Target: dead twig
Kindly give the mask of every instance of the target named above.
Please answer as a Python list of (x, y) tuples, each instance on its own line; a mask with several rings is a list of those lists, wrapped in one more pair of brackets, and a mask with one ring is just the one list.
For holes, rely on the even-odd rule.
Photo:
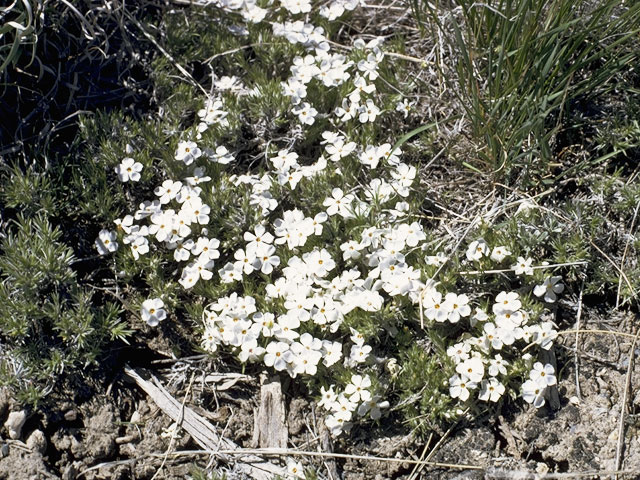
[(620, 265), (620, 273), (618, 281), (618, 285), (616, 299), (616, 310), (620, 305), (620, 297), (623, 277), (622, 279), (623, 274), (622, 274), (629, 246), (631, 240), (637, 217), (638, 211), (640, 207), (640, 200), (636, 206), (632, 220), (628, 236), (627, 237), (623, 254)]
[(135, 24), (142, 33), (170, 62), (175, 68), (181, 72), (192, 85), (202, 91), (207, 98), (210, 97), (208, 93), (195, 79), (186, 69), (175, 60), (171, 54), (164, 49), (150, 33), (148, 33), (141, 23), (125, 10), (124, 11), (124, 15), (134, 24)]
[[(511, 268), (507, 269), (483, 270), (464, 271), (458, 272), (462, 275), (494, 274), (511, 272), (514, 270)], [(532, 269), (546, 269), (560, 267), (580, 265), (586, 265), (590, 262), (584, 261), (577, 261), (575, 262), (571, 262), (555, 264), (533, 266)]]
[(633, 298), (637, 298), (637, 293), (627, 276), (621, 268), (603, 251), (590, 239), (590, 244), (608, 261), (625, 281), (625, 282), (629, 288)]
[(581, 324), (580, 324), (582, 312), (582, 304), (584, 285), (584, 281), (583, 279), (579, 295), (577, 308), (576, 321), (575, 351), (574, 353), (575, 365), (575, 372), (576, 392), (578, 399), (581, 399), (581, 392), (579, 378), (579, 335)]
[(177, 435), (178, 429), (182, 427), (182, 423), (184, 419), (184, 414), (185, 404), (191, 390), (195, 376), (195, 373), (192, 373), (189, 385), (185, 393), (181, 407), (180, 413), (180, 417), (175, 423), (176, 427), (171, 431), (171, 435), (169, 443), (163, 459), (161, 465), (151, 479), (154, 480), (159, 475), (167, 461), (168, 455), (172, 448), (174, 442)]
[[(631, 345), (628, 362), (628, 366), (622, 400), (618, 432), (618, 437), (614, 469), (619, 471), (622, 463), (624, 444), (624, 437), (625, 429), (624, 429), (628, 398), (631, 387), (631, 379), (634, 361), (635, 348), (638, 338), (640, 335), (640, 329), (638, 329)], [(616, 474), (614, 479), (618, 480), (618, 474)]]
[(591, 333), (596, 334), (605, 334), (630, 338), (634, 339), (637, 335), (627, 333), (598, 329), (584, 329), (582, 330), (569, 330), (558, 332), (558, 335), (581, 334)]
[[(230, 455), (221, 452), (235, 452), (239, 448), (235, 443), (217, 434), (213, 426), (187, 406), (182, 406), (160, 383), (154, 375), (143, 369), (135, 369), (125, 366), (125, 374), (133, 380), (149, 395), (162, 411), (176, 422), (181, 421), (183, 429), (189, 433), (196, 443), (226, 463), (231, 463)], [(245, 452), (246, 457), (240, 462), (236, 463), (236, 467), (251, 478), (258, 480), (270, 480), (275, 474), (285, 476), (285, 470), (281, 467), (270, 463), (258, 456)], [(172, 455), (169, 451), (168, 456)]]

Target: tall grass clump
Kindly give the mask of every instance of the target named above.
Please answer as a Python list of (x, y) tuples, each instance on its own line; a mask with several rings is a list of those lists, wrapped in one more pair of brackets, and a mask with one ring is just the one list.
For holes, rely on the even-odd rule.
[(14, 0), (4, 7), (0, 8), (0, 75), (2, 75), (7, 67), (12, 64), (15, 64), (25, 48), (30, 47), (32, 61), (35, 55), (35, 50), (37, 38), (37, 26), (38, 16), (42, 8), (42, 1), (34, 0)]
[(477, 145), (477, 159), (480, 167), (508, 178), (517, 175), (527, 181), (541, 178), (547, 183), (553, 181), (546, 177), (553, 169), (553, 154), (557, 136), (566, 126), (563, 120), (576, 99), (587, 100), (614, 88), (620, 75), (638, 61), (635, 37), (640, 27), (640, 5), (617, 0), (598, 2), (573, 2), (565, 0), (492, 0), (482, 3), (460, 0), (451, 8), (432, 3), (413, 0), (414, 11), (422, 26), (436, 31), (454, 54), (449, 58), (439, 58), (438, 67), (459, 100), (471, 126), (471, 131)]

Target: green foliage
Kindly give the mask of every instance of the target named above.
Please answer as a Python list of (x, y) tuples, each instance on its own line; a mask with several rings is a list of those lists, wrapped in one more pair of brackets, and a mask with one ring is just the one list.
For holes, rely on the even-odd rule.
[(396, 379), (396, 388), (399, 394), (398, 408), (411, 427), (423, 433), (432, 429), (448, 423), (456, 418), (455, 403), (448, 394), (443, 393), (443, 387), (447, 386), (449, 377), (443, 363), (447, 358), (444, 352), (437, 354), (421, 345), (414, 344), (405, 351), (399, 361), (402, 368)]
[(96, 363), (107, 344), (116, 339), (125, 339), (129, 332), (119, 319), (120, 308), (111, 302), (98, 307), (93, 300), (91, 292), (81, 287), (72, 268), (74, 257), (72, 249), (61, 242), (62, 230), (53, 226), (43, 214), (28, 218), (20, 215), (10, 228), (0, 247), (0, 334), (2, 345), (0, 353), (0, 382), (14, 387), (20, 400), (36, 404), (52, 389), (63, 372), (80, 369)]
[(207, 473), (207, 471), (195, 465), (193, 465), (190, 470), (190, 480), (227, 480), (227, 476), (224, 474), (219, 474), (215, 472), (211, 472)]
[(14, 0), (7, 7), (3, 7), (2, 12), (0, 28), (0, 75), (2, 75), (7, 67), (11, 65), (15, 65), (20, 57), (25, 47), (31, 46), (31, 62), (34, 58), (38, 32), (38, 19), (42, 6), (42, 0)]
[(460, 54), (455, 67), (456, 78), (450, 85), (456, 93), (471, 123), (473, 135), (479, 143), (477, 168), (526, 184), (546, 176), (552, 169), (554, 139), (564, 127), (563, 120), (571, 101), (583, 97), (591, 98), (613, 87), (611, 81), (638, 62), (637, 33), (640, 27), (640, 4), (627, 5), (621, 0), (610, 0), (592, 5), (587, 2), (578, 3), (565, 0), (491, 1), (481, 4), (465, 0), (458, 1), (462, 14), (462, 22), (451, 15), (451, 23), (444, 22), (439, 6), (414, 0), (414, 12), (426, 16)]

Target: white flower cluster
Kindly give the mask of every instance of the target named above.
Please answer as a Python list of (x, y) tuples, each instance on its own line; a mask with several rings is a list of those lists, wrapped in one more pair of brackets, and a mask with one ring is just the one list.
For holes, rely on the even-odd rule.
[[(529, 344), (537, 344), (541, 349), (549, 350), (558, 334), (552, 322), (535, 322), (528, 311), (522, 308), (520, 294), (515, 291), (502, 291), (496, 297), (490, 313), (477, 307), (470, 319), (470, 325), (482, 330), (479, 336), (469, 336), (462, 341), (448, 348), (447, 353), (455, 364), (456, 374), (449, 379), (450, 395), (463, 401), (469, 400), (471, 391), (477, 391), (477, 398), (482, 401), (497, 402), (505, 391), (505, 385), (501, 382), (501, 378), (507, 379), (511, 375), (509, 363), (503, 359), (502, 354), (516, 357), (521, 348)], [(448, 321), (454, 323), (471, 314), (467, 296), (448, 293), (444, 296), (434, 288), (425, 295), (424, 307), (427, 318), (441, 322)], [(482, 238), (470, 243), (466, 253), (467, 260), (476, 261), (485, 256), (489, 256), (494, 261), (501, 262), (511, 254), (504, 246), (496, 246), (491, 250)], [(535, 287), (534, 294), (540, 296), (547, 294), (547, 301), (551, 300), (550, 294), (562, 291), (563, 286), (558, 283), (561, 277), (552, 277), (554, 281), (548, 280), (542, 285)], [(530, 400), (531, 379), (523, 385), (523, 398), (538, 407), (544, 405), (544, 399)], [(523, 273), (520, 268), (523, 263), (530, 269), (531, 260), (519, 257), (518, 262), (513, 268), (515, 275)], [(542, 395), (544, 388), (540, 388), (536, 395)]]
[(356, 412), (358, 416), (363, 417), (368, 414), (374, 420), (381, 418), (383, 408), (389, 408), (389, 401), (381, 401), (380, 395), (372, 393), (372, 383), (369, 376), (353, 374), (350, 382), (340, 394), (335, 391), (336, 386), (332, 385), (328, 388), (321, 387), (322, 396), (318, 405), (332, 413), (324, 420), (332, 435), (339, 435), (344, 431), (348, 431), (352, 426), (352, 420)]
[[(223, 129), (230, 125), (223, 98), (206, 98), (196, 128), (179, 141), (174, 157), (176, 165), (191, 172), (182, 180), (166, 179), (154, 190), (155, 199), (143, 202), (135, 213), (115, 221), (135, 260), (154, 249), (167, 252), (179, 272), (179, 283), (186, 291), (201, 281), (214, 281), (235, 288), (235, 292), (216, 299), (206, 307), (202, 347), (213, 353), (223, 346), (233, 351), (241, 362), (258, 362), (292, 377), (315, 374), (340, 364), (351, 372), (350, 384), (323, 388), (320, 404), (328, 411), (325, 423), (335, 436), (349, 429), (357, 416), (380, 419), (382, 409), (390, 406), (376, 380), (381, 361), (361, 333), (349, 326), (350, 317), (397, 309), (400, 304), (421, 309), (431, 327), (444, 328), (450, 323), (467, 333), (446, 351), (457, 372), (449, 380), (449, 395), (463, 402), (474, 396), (481, 401), (496, 402), (505, 394), (505, 380), (512, 377), (512, 359), (521, 356), (521, 348), (531, 342), (549, 350), (557, 333), (552, 322), (538, 322), (524, 306), (518, 291), (499, 292), (490, 311), (482, 310), (471, 292), (443, 291), (435, 281), (423, 281), (422, 264), (441, 266), (448, 260), (442, 252), (424, 257), (428, 238), (421, 224), (409, 216), (409, 198), (418, 173), (415, 167), (401, 161), (402, 152), (383, 139), (357, 142), (341, 130), (346, 121), (359, 128), (387, 114), (376, 105), (378, 68), (385, 58), (379, 40), (354, 42), (354, 59), (333, 52), (322, 28), (298, 20), (272, 24), (274, 34), (305, 50), (292, 61), (290, 77), (280, 85), (303, 129), (320, 119), (327, 124), (320, 143), (322, 153), (315, 159), (301, 159), (292, 146), (267, 148), (265, 169), (232, 175), (224, 169), (235, 167), (235, 155), (222, 145), (206, 145), (203, 133), (213, 125)], [(203, 192), (214, 176), (215, 187), (205, 194), (229, 193), (246, 199), (261, 215), (232, 247), (220, 245), (218, 232), (209, 232), (212, 208), (203, 201)], [(318, 112), (306, 95), (309, 86), (323, 90), (341, 86), (349, 91), (340, 106), (329, 112)], [(466, 252), (467, 262), (492, 261), (501, 263), (513, 254), (504, 246), (491, 247), (481, 238), (471, 243)], [(541, 376), (549, 386), (554, 372), (534, 366), (530, 378), (522, 387), (525, 400), (539, 407), (545, 401)], [(319, 175), (331, 185), (320, 204), (290, 204), (294, 194)], [(249, 22), (260, 23), (270, 12), (247, 0), (218, 0), (220, 7), (240, 14)], [(322, 242), (329, 227), (357, 220), (359, 228), (340, 234), (342, 258), (334, 258)], [(152, 326), (167, 317), (161, 298), (145, 300), (141, 317)], [(551, 303), (562, 290), (561, 278), (553, 276), (534, 289), (533, 294)], [(320, 9), (320, 15), (332, 20), (360, 4), (355, 0), (336, 0)], [(310, 0), (280, 0), (281, 7), (295, 16), (311, 12)], [(241, 89), (239, 79), (222, 76), (214, 85), (226, 95), (236, 95)], [(96, 244), (101, 254), (117, 249), (116, 233), (103, 230)], [(532, 275), (532, 259), (519, 257), (511, 269), (517, 275)], [(137, 181), (140, 169), (126, 158), (116, 172)], [(351, 184), (342, 181), (344, 172), (355, 165), (362, 170), (361, 178)], [(395, 110), (406, 117), (414, 104), (404, 99)], [(242, 291), (246, 284), (258, 283), (260, 293)], [(292, 475), (301, 475), (301, 465), (291, 463)], [(329, 245), (336, 237), (324, 238)]]

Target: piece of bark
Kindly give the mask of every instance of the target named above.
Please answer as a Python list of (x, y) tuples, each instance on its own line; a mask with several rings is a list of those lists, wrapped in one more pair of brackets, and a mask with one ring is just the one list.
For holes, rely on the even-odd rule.
[[(151, 373), (143, 369), (132, 369), (126, 365), (125, 373), (152, 398), (159, 408), (182, 428), (189, 433), (196, 443), (206, 450), (211, 450), (213, 454), (218, 450), (235, 450), (239, 448), (234, 442), (219, 436), (212, 425), (188, 407), (184, 406), (169, 393)], [(256, 455), (236, 456), (232, 459), (229, 455), (215, 454), (226, 463), (235, 463), (237, 469), (251, 478), (258, 480), (271, 480), (274, 475), (286, 476), (286, 470), (267, 461), (263, 458)]]
[[(332, 444), (330, 434), (328, 429), (324, 423), (324, 421), (320, 420), (320, 427), (319, 427), (322, 451), (325, 453), (333, 453)], [(330, 480), (341, 480), (341, 477), (338, 471), (336, 462), (334, 458), (328, 457), (324, 462), (324, 464), (327, 469), (328, 476)]]
[(254, 429), (252, 443), (255, 448), (286, 448), (288, 441), (288, 429), (286, 421), (285, 407), (281, 384), (278, 377), (272, 377), (262, 382), (260, 393), (260, 404), (257, 413), (254, 418)]
[[(557, 384), (552, 386), (548, 387), (547, 392), (547, 398), (549, 402), (550, 407), (554, 410), (559, 410), (561, 406)], [(549, 350), (541, 349), (540, 353), (540, 357), (541, 363), (546, 364), (551, 364), (557, 373), (557, 364), (556, 360), (555, 351), (553, 347)]]

